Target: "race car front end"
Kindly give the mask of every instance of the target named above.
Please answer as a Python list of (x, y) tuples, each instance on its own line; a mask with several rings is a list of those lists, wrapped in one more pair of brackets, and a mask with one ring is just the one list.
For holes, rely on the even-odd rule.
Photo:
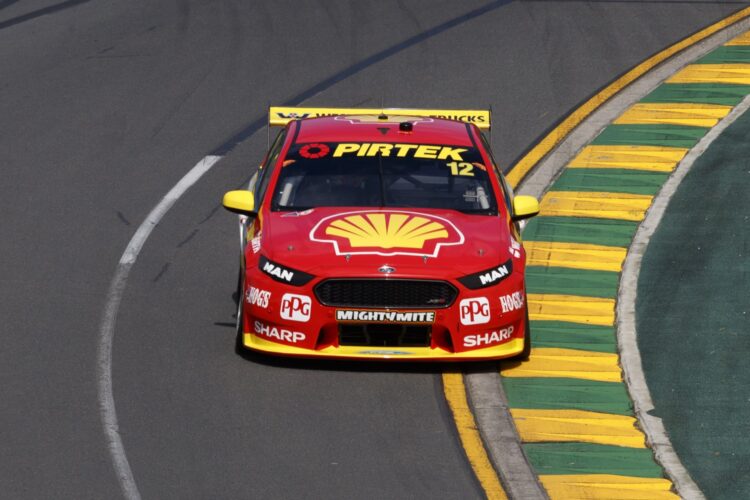
[(404, 275), (395, 276), (361, 275), (357, 277), (315, 277), (261, 256), (256, 268), (248, 270), (243, 298), (242, 345), (248, 349), (287, 356), (357, 359), (399, 359), (407, 361), (451, 361), (506, 358), (516, 356), (523, 351), (527, 327), (522, 258), (514, 259), (474, 274), (458, 278), (433, 279)]
[(530, 346), (524, 281), (525, 253), (519, 241), (517, 222), (539, 212), (536, 199), (523, 206), (523, 197), (514, 197), (490, 155), (478, 126), (489, 127), (490, 112), (434, 110), (362, 110), (358, 115), (344, 110), (272, 109), (271, 117), (287, 126), (271, 148), (250, 193), (226, 193), (224, 207), (247, 216), (252, 228), (249, 245), (243, 236), (244, 283), (239, 329), (240, 344), (247, 349), (285, 356), (424, 361), (477, 360), (528, 356)]

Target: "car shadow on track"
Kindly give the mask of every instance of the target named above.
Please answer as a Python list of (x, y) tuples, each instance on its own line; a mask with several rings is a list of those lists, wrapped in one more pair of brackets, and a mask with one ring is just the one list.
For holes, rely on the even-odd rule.
[(236, 354), (247, 361), (270, 367), (303, 370), (366, 373), (376, 372), (399, 373), (439, 374), (447, 372), (460, 371), (462, 363), (416, 362), (385, 360), (381, 361), (361, 360), (338, 360), (310, 359), (290, 357), (273, 356), (248, 350), (236, 344), (235, 349)]
[[(236, 354), (247, 361), (270, 367), (303, 370), (366, 373), (380, 372), (391, 373), (418, 374), (469, 373), (497, 373), (501, 366), (497, 361), (474, 362), (414, 362), (395, 360), (332, 360), (316, 358), (312, 359), (292, 357), (276, 356), (252, 351), (243, 347), (237, 342), (235, 346)], [(503, 363), (502, 367), (507, 367), (507, 363)]]

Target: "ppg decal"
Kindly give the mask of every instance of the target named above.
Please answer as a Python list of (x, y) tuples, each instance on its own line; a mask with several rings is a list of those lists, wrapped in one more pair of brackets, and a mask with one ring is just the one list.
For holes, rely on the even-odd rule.
[(280, 314), (281, 318), (292, 321), (303, 322), (309, 322), (311, 311), (311, 300), (309, 296), (287, 293), (282, 296)]
[(490, 307), (489, 300), (485, 297), (477, 297), (461, 300), (459, 305), (460, 315), (460, 320), (463, 325), (470, 325), (485, 324), (490, 321)]

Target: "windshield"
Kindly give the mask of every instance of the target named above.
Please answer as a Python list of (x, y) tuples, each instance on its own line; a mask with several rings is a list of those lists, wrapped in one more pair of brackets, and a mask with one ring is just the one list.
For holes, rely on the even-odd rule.
[(274, 194), (271, 210), (301, 210), (322, 206), (411, 207), (452, 209), (463, 212), (493, 215), (497, 214), (497, 206), (487, 169), (478, 150), (470, 147), (388, 143), (326, 143), (294, 144), (284, 158)]

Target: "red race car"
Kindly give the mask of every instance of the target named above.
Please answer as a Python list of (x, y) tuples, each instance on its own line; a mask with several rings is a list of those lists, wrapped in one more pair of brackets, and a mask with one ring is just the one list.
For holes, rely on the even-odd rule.
[(478, 128), (490, 128), (489, 111), (304, 108), (270, 108), (270, 125), (284, 125), (247, 190), (231, 191), (224, 196), (223, 207), (239, 214), (242, 251), (237, 319), (238, 345), (252, 350), (285, 356), (419, 360), (469, 360), (529, 357), (530, 343), (524, 274), (525, 253), (520, 241), (518, 221), (537, 215), (540, 206), (535, 198), (514, 195), (492, 158), (487, 142)]

